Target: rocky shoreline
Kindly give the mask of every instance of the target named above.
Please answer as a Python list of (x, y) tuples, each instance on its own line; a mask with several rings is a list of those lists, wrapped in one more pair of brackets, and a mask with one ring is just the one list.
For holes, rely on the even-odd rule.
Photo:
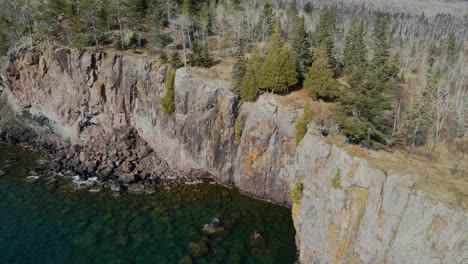
[(71, 144), (55, 139), (53, 134), (39, 136), (29, 128), (11, 126), (5, 129), (6, 124), (2, 124), (3, 128), (0, 133), (0, 143), (11, 145), (17, 145), (35, 151), (44, 153), (48, 160), (47, 166), (38, 166), (28, 174), (34, 177), (43, 176), (50, 177), (72, 175), (77, 189), (90, 188), (90, 192), (97, 192), (105, 188), (115, 191), (127, 190), (133, 192), (139, 192), (154, 193), (157, 188), (171, 189), (180, 185), (214, 181), (207, 177), (197, 178), (173, 171), (166, 162), (155, 154), (145, 141), (141, 139), (135, 131), (131, 129), (117, 131), (112, 138), (102, 138), (95, 140), (86, 145)]

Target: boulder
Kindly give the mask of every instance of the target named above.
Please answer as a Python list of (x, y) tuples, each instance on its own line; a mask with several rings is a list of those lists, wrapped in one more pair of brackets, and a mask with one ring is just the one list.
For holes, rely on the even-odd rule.
[(204, 225), (203, 230), (205, 233), (212, 234), (218, 234), (224, 232), (225, 230), (224, 226), (218, 218), (215, 218), (211, 223), (207, 224)]
[(143, 159), (148, 156), (151, 152), (152, 150), (147, 146), (145, 146), (141, 148), (138, 153), (138, 157), (139, 159)]
[(143, 192), (145, 190), (145, 186), (141, 183), (133, 183), (135, 184), (131, 184), (128, 188), (128, 191), (131, 192)]
[(121, 182), (127, 184), (131, 183), (135, 181), (135, 175), (132, 173), (123, 173), (119, 176), (118, 181)]

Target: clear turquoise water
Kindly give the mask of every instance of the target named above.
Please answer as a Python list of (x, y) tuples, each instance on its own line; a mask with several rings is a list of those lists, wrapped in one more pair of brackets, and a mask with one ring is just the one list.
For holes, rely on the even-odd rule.
[[(259, 201), (240, 195), (238, 191), (215, 185), (184, 186), (170, 191), (160, 191), (152, 195), (144, 194), (140, 195), (123, 193), (117, 198), (110, 192), (92, 193), (85, 191), (72, 191), (71, 186), (66, 179), (56, 183), (49, 183), (47, 179), (30, 182), (25, 179), (30, 168), (36, 165), (37, 155), (20, 149), (0, 145), (0, 167), (8, 174), (0, 177), (0, 263), (167, 263), (293, 263), (296, 256), (296, 248), (294, 242), (294, 229), (288, 209)], [(221, 218), (227, 230), (219, 235), (207, 235), (201, 230), (204, 224), (211, 222), (215, 218)], [(263, 247), (252, 243), (252, 235), (255, 230), (260, 231), (266, 239)], [(204, 256), (197, 258), (193, 245), (205, 245), (209, 249)], [(12, 156), (19, 157), (19, 163), (9, 168), (5, 168), (5, 160)], [(189, 245), (192, 243), (192, 252)]]

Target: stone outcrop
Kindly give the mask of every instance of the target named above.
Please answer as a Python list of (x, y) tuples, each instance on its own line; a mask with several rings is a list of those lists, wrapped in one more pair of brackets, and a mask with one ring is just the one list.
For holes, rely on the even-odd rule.
[[(296, 150), (294, 143), (294, 124), (302, 111), (280, 102), (278, 95), (264, 94), (256, 102), (240, 104), (238, 97), (230, 91), (230, 83), (207, 77), (209, 71), (198, 69), (178, 69), (175, 83), (175, 114), (167, 115), (161, 111), (159, 100), (164, 95), (166, 67), (149, 58), (126, 56), (103, 51), (93, 52), (62, 48), (54, 50), (37, 48), (17, 51), (4, 61), (1, 73), (3, 95), (18, 115), (30, 117), (30, 125), (50, 131), (77, 145), (98, 144), (104, 138), (110, 138), (121, 130), (134, 129), (153, 151), (180, 175), (211, 176), (223, 183), (237, 186), (247, 194), (281, 204), (290, 205), (287, 192), (297, 182), (302, 182), (305, 188), (302, 199), (292, 207), (297, 233), (297, 241), (301, 263), (461, 263), (468, 258), (466, 195), (455, 205), (421, 189), (416, 183), (413, 176), (402, 172), (377, 168), (364, 158), (354, 156), (330, 138), (323, 138), (311, 128)], [(236, 144), (234, 124), (237, 118), (243, 118), (244, 127), (240, 143)], [(130, 154), (136, 159), (148, 160), (149, 151), (146, 146)]]

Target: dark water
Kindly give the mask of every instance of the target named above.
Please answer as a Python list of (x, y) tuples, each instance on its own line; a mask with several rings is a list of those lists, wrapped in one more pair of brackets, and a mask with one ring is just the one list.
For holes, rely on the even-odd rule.
[[(210, 184), (182, 187), (169, 191), (160, 191), (152, 195), (143, 194), (139, 195), (122, 193), (119, 197), (114, 197), (111, 192), (91, 193), (84, 191), (73, 191), (68, 180), (62, 180), (58, 183), (51, 183), (48, 179), (42, 178), (36, 181), (29, 181), (25, 178), (31, 167), (36, 166), (37, 155), (14, 148), (0, 145), (0, 167), (8, 174), (0, 177), (0, 263), (194, 263), (293, 263), (296, 255), (293, 226), (288, 209), (265, 203), (240, 195), (237, 191)], [(220, 218), (226, 230), (218, 235), (206, 235), (202, 230), (204, 224), (211, 222), (215, 218)], [(13, 156), (21, 158), (16, 165), (5, 168), (5, 161)], [(265, 237), (253, 243), (252, 234), (257, 230)]]

